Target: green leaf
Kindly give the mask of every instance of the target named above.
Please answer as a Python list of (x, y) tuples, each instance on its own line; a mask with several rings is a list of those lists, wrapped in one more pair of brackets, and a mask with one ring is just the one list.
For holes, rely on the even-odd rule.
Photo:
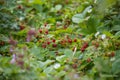
[(110, 30), (115, 31), (120, 31), (120, 25), (114, 25), (112, 29)]
[(70, 58), (71, 57), (73, 56), (73, 51), (69, 49), (65, 49), (64, 54), (65, 56)]
[(92, 6), (88, 6), (88, 8), (87, 6), (83, 12), (84, 17), (89, 11), (90, 9), (91, 11)]
[(120, 68), (119, 70), (120, 66), (119, 63), (120, 65), (120, 50), (117, 50), (115, 54), (116, 54), (115, 59), (115, 60), (112, 65), (112, 71), (115, 75), (116, 74), (120, 73)]
[(116, 52), (116, 54), (115, 58), (118, 59), (120, 58), (120, 50), (116, 50), (115, 54)]
[(84, 20), (84, 16), (81, 12), (81, 14), (77, 14), (72, 17), (72, 20), (73, 22), (79, 24), (77, 23), (82, 23)]
[(106, 31), (104, 31), (103, 34), (105, 34), (107, 36), (113, 36), (110, 32)]
[(38, 62), (40, 62), (40, 66), (41, 68), (45, 68), (46, 67), (54, 62), (54, 60), (48, 60), (44, 62), (40, 61)]
[(89, 33), (95, 33), (99, 24), (99, 18), (98, 20), (95, 16), (91, 16), (87, 22), (87, 24), (88, 28), (87, 26)]
[(0, 40), (8, 42), (9, 40), (8, 36), (6, 36), (2, 34), (0, 34)]
[(115, 77), (118, 77), (116, 75), (108, 74), (100, 74), (100, 76), (106, 78), (110, 78), (112, 80), (114, 80), (111, 78)]
[(28, 30), (24, 29), (25, 30), (22, 30), (15, 34), (18, 36), (26, 36), (26, 34)]
[(41, 47), (34, 46), (34, 47), (30, 49), (30, 53), (35, 57), (42, 60), (42, 58), (43, 60), (45, 56), (48, 51), (47, 49), (39, 48)]
[(59, 4), (55, 6), (55, 10), (58, 11), (62, 8), (62, 5)]
[(112, 71), (115, 75), (116, 74), (120, 73), (120, 64), (119, 66), (120, 62), (120, 59), (117, 59), (112, 65)]
[(64, 55), (60, 55), (62, 56), (57, 56), (56, 59), (58, 62), (64, 62), (65, 61), (67, 57)]
[[(108, 75), (111, 71), (110, 61), (106, 59), (105, 61), (103, 58), (97, 58), (94, 63), (97, 70), (100, 72), (104, 73), (108, 73)], [(103, 62), (104, 62), (104, 63), (103, 64)]]
[(120, 36), (120, 31), (119, 31), (114, 35), (116, 36)]
[(32, 0), (30, 1), (29, 2), (29, 3), (34, 4), (41, 4), (43, 2), (40, 0)]
[(82, 13), (76, 14), (72, 17), (72, 20), (73, 22), (78, 24), (79, 23), (83, 23), (81, 22), (85, 21), (85, 17), (87, 13), (91, 8), (91, 6), (89, 6), (86, 8), (85, 9)]
[(96, 5), (98, 6), (95, 7), (95, 11), (96, 10), (98, 14), (101, 14), (99, 16), (105, 15), (104, 14), (107, 8), (111, 7), (114, 3), (115, 5), (116, 0), (97, 0)]
[(49, 66), (51, 67), (47, 67), (46, 70), (45, 68), (43, 72), (47, 74), (52, 73), (55, 71), (53, 67), (54, 66)]
[(81, 76), (80, 80), (94, 80), (92, 78), (86, 75), (82, 77)]
[(40, 49), (38, 47), (34, 47), (29, 51), (33, 54), (40, 54)]
[(67, 73), (64, 71), (60, 71), (60, 72), (56, 74), (56, 77), (60, 78), (61, 77), (65, 75)]
[(99, 27), (100, 22), (101, 21), (94, 16), (92, 16), (86, 21), (86, 25), (83, 29), (82, 27), (80, 32), (84, 34), (89, 34), (98, 32), (97, 31), (97, 27)]

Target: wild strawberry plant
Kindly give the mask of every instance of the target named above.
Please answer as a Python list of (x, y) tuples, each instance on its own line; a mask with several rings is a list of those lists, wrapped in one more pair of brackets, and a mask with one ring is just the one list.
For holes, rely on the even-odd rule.
[(86, 0), (88, 1), (82, 0), (67, 0), (63, 1), (57, 0), (0, 0), (0, 19), (1, 17), (0, 26), (0, 80), (119, 80), (120, 72), (119, 66), (120, 60), (119, 61), (120, 55), (120, 39), (119, 41), (120, 36), (119, 19), (120, 19), (119, 8), (120, 0)]

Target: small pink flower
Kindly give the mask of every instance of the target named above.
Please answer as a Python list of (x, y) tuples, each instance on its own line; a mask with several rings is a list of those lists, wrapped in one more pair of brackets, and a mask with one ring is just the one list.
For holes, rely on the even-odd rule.
[(17, 41), (16, 41), (11, 38), (10, 37), (9, 44), (10, 44), (15, 46), (17, 43)]
[(32, 29), (28, 31), (27, 36), (27, 37), (26, 41), (29, 42), (31, 41), (33, 35), (34, 37), (36, 34), (36, 32), (34, 28), (32, 28)]
[(14, 47), (12, 45), (10, 48), (10, 52), (13, 52), (14, 51)]
[(24, 63), (24, 61), (20, 60), (21, 61), (17, 61), (17, 65), (21, 67), (23, 67)]
[(13, 64), (17, 61), (13, 58), (12, 59), (10, 62), (12, 64)]
[(28, 31), (28, 35), (31, 36), (36, 34), (36, 32), (33, 28), (33, 31), (32, 29)]
[(16, 54), (13, 54), (12, 57), (12, 61), (11, 59), (10, 63), (13, 64), (16, 62)]
[(31, 41), (31, 36), (29, 35), (27, 35), (27, 37), (26, 41), (29, 42)]

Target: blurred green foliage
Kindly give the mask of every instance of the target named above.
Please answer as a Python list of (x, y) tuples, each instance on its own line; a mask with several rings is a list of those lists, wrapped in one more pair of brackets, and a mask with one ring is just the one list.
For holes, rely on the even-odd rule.
[(120, 54), (120, 39), (119, 41), (120, 35), (120, 0), (63, 0), (65, 1), (57, 0), (0, 0), (0, 80), (120, 80), (120, 72), (119, 68), (120, 58), (119, 60)]

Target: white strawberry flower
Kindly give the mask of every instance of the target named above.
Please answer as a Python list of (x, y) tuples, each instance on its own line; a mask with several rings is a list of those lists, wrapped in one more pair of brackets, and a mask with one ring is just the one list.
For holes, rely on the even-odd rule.
[(106, 37), (106, 35), (104, 34), (100, 37), (103, 39), (107, 38)]
[(97, 32), (95, 35), (96, 38), (100, 33), (101, 32)]
[(57, 69), (61, 66), (59, 63), (55, 63), (57, 64), (54, 64), (54, 68)]

